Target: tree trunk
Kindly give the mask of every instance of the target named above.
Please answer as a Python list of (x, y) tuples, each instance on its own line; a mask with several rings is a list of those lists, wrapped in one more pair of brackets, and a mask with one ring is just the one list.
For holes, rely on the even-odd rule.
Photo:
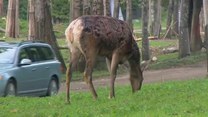
[[(60, 52), (59, 51), (58, 45), (54, 32), (53, 33), (52, 21), (49, 2), (48, 0), (33, 0), (35, 7), (34, 12), (35, 10), (35, 18), (34, 22), (35, 34), (35, 38), (33, 39), (40, 40), (41, 40), (50, 44), (54, 50), (56, 54), (58, 59), (62, 64), (62, 70), (65, 71), (66, 69), (66, 67), (62, 56)], [(32, 20), (31, 21), (32, 23)]]
[(180, 3), (179, 5), (179, 0), (174, 0), (174, 5), (173, 18), (173, 24), (174, 22), (173, 28), (173, 32), (177, 35), (179, 32), (179, 26), (178, 28), (179, 24), (178, 26), (179, 22), (178, 23), (179, 19), (179, 7)]
[(28, 13), (29, 21), (28, 26), (29, 24), (28, 38), (28, 40), (34, 40), (35, 38), (35, 5), (34, 0), (28, 0), (28, 4), (29, 8)]
[(150, 12), (149, 13), (150, 17), (149, 22), (150, 20), (149, 25), (150, 23), (149, 28), (150, 34), (154, 36), (159, 37), (159, 35), (161, 27), (161, 0), (150, 0), (150, 6), (149, 4), (150, 8)]
[(81, 17), (81, 1), (79, 0), (70, 0), (70, 19), (71, 21), (79, 17), (80, 15)]
[(104, 15), (103, 4), (103, 0), (93, 0), (92, 6), (93, 4), (92, 9), (93, 9), (92, 12), (93, 15)]
[(205, 44), (207, 59), (207, 74), (208, 72), (208, 0), (203, 0), (203, 3), (204, 15), (205, 29)]
[(8, 5), (7, 17), (6, 26), (6, 31), (5, 36), (15, 38), (19, 37), (19, 0), (9, 0)]
[(90, 15), (91, 13), (91, 9), (89, 8), (91, 8), (90, 4), (90, 0), (83, 0), (83, 15)]
[(3, 0), (0, 0), (0, 17), (4, 15), (4, 12), (3, 9), (4, 11), (3, 6)]
[(118, 19), (119, 17), (119, 10), (120, 4), (120, 0), (114, 0), (114, 8), (113, 17)]
[(148, 12), (149, 8), (149, 4), (148, 0), (143, 0), (142, 3), (143, 1), (142, 6), (142, 35), (143, 33), (142, 38), (142, 60), (149, 60), (150, 58), (149, 44), (148, 35), (149, 35), (148, 32), (148, 20), (149, 16), (147, 15), (149, 11)]
[(110, 18), (111, 14), (110, 1), (111, 0), (103, 0), (104, 14), (104, 16), (109, 16)]
[(173, 0), (169, 0), (168, 11), (167, 21), (166, 24), (167, 22), (166, 26), (167, 38), (171, 38), (172, 33), (171, 35), (171, 28), (172, 30), (171, 24), (175, 22), (172, 22), (173, 10), (174, 6), (173, 8), (174, 3), (173, 5)]
[(199, 15), (201, 10), (202, 4), (202, 0), (193, 0), (193, 8), (192, 21), (191, 34), (190, 43), (191, 51), (196, 52), (196, 51), (200, 51), (202, 47), (202, 42), (200, 34), (200, 26)]
[(132, 0), (127, 0), (126, 3), (127, 6), (126, 11), (126, 20), (130, 27), (133, 32), (132, 16)]
[(179, 58), (182, 58), (187, 56), (190, 55), (190, 51), (189, 36), (189, 29), (188, 22), (189, 14), (189, 10), (190, 0), (183, 0), (181, 3), (181, 7), (180, 12), (181, 12), (180, 16), (181, 14), (180, 19), (180, 31), (179, 46)]

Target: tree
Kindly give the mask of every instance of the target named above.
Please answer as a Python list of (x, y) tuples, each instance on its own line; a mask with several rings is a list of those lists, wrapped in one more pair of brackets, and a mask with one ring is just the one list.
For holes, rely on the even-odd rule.
[(193, 9), (192, 20), (191, 27), (191, 31), (190, 36), (191, 34), (190, 41), (191, 52), (200, 51), (202, 47), (202, 42), (200, 34), (200, 24), (199, 15), (201, 10), (202, 4), (202, 0), (193, 0)]
[(173, 29), (172, 30), (175, 35), (178, 35), (179, 31), (179, 26), (178, 28), (179, 24), (178, 26), (179, 22), (178, 23), (179, 19), (179, 7), (180, 3), (179, 5), (179, 0), (173, 0), (174, 4), (173, 18)]
[(150, 20), (149, 24), (150, 24), (149, 28), (150, 34), (154, 36), (159, 37), (160, 32), (161, 28), (161, 0), (150, 0), (150, 5), (149, 3), (150, 8), (150, 12), (149, 13), (150, 17), (149, 22)]
[(6, 31), (5, 35), (8, 37), (16, 38), (19, 37), (19, 0), (9, 0), (7, 14), (6, 27)]
[(189, 10), (190, 0), (184, 0), (182, 1), (181, 2), (181, 7), (180, 12), (181, 12), (180, 16), (181, 14), (180, 19), (180, 31), (179, 46), (179, 58), (182, 58), (187, 56), (190, 55), (190, 51), (189, 36), (189, 27), (188, 23), (189, 15)]
[(207, 73), (208, 71), (208, 1), (207, 0), (203, 0), (203, 4), (204, 14), (205, 28), (205, 45), (206, 49), (207, 61)]
[(91, 13), (91, 9), (90, 0), (83, 0), (83, 15), (90, 15)]
[(81, 0), (70, 0), (70, 19), (71, 21), (79, 17), (80, 15), (81, 17)]
[(29, 11), (28, 15), (29, 13), (28, 18), (29, 16), (29, 24), (28, 22), (29, 27), (28, 36), (28, 40), (34, 40), (35, 38), (35, 1), (33, 0), (28, 0), (28, 4), (29, 8), (28, 13)]
[(104, 12), (104, 16), (111, 16), (111, 11), (110, 4), (110, 0), (103, 0), (103, 6)]
[(172, 22), (173, 10), (173, 2), (174, 4), (173, 0), (169, 0), (168, 10), (167, 19), (166, 26), (167, 38), (171, 38), (171, 34), (172, 36), (171, 31), (171, 24), (175, 22)]
[(150, 58), (149, 44), (148, 35), (149, 35), (148, 32), (148, 20), (149, 16), (147, 15), (149, 11), (148, 12), (149, 7), (149, 3), (148, 0), (142, 0), (142, 35), (143, 33), (142, 38), (142, 60), (149, 60)]
[(132, 16), (132, 0), (127, 0), (126, 2), (127, 6), (126, 11), (126, 20), (130, 27), (133, 32)]
[(104, 15), (103, 2), (103, 0), (93, 0), (92, 7), (92, 14), (95, 15)]
[[(34, 28), (34, 39), (32, 40), (41, 40), (50, 44), (54, 50), (57, 56), (57, 57), (62, 64), (62, 70), (65, 71), (66, 69), (62, 55), (60, 54), (56, 38), (54, 32), (53, 33), (52, 21), (50, 9), (50, 2), (47, 0), (31, 0), (30, 3), (34, 3), (34, 9), (35, 13), (34, 20), (32, 19), (28, 19), (31, 20), (30, 23), (34, 23), (34, 27), (29, 27), (32, 28)], [(31, 7), (30, 9), (32, 9)], [(32, 29), (28, 29), (30, 30)]]
[(114, 0), (114, 4), (113, 17), (115, 18), (119, 18), (119, 10), (120, 4), (120, 0)]
[(3, 8), (3, 0), (0, 0), (0, 17), (3, 16), (4, 13)]

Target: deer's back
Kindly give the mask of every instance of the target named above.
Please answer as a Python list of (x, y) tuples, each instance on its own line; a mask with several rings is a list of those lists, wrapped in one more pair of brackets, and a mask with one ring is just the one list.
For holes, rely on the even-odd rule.
[(78, 47), (82, 49), (82, 51), (86, 51), (92, 48), (96, 49), (100, 55), (112, 54), (113, 51), (120, 51), (123, 53), (127, 53), (131, 52), (133, 43), (135, 43), (132, 33), (128, 25), (123, 21), (115, 19), (110, 17), (98, 16), (83, 16), (73, 21), (69, 26), (66, 31), (66, 36), (69, 36), (68, 40), (71, 45), (69, 46), (80, 46)]

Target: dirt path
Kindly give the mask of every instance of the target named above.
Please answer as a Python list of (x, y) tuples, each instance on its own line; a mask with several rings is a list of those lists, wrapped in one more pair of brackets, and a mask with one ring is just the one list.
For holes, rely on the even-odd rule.
[[(144, 71), (144, 82), (142, 83), (160, 82), (168, 81), (173, 80), (184, 80), (193, 79), (197, 77), (202, 77), (207, 75), (206, 64), (206, 62), (202, 62), (197, 64), (189, 66), (177, 68), (173, 68), (162, 70), (156, 70)], [(84, 91), (88, 90), (88, 87), (86, 83), (82, 81), (75, 81), (71, 83), (71, 89), (75, 91)], [(110, 80), (109, 78), (100, 78), (98, 79), (93, 81), (95, 88), (100, 87), (108, 87), (110, 83), (109, 84)], [(118, 76), (116, 79), (116, 85), (126, 85), (130, 83), (128, 77), (128, 75), (124, 75), (122, 76)], [(65, 84), (63, 83), (60, 90), (61, 92), (65, 91)]]

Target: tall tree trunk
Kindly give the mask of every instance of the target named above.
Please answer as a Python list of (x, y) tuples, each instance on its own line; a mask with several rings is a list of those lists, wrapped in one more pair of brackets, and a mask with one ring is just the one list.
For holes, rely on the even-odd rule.
[(143, 4), (142, 2), (142, 35), (143, 33), (142, 38), (142, 60), (149, 60), (150, 58), (149, 44), (148, 35), (149, 37), (148, 30), (148, 20), (149, 16), (147, 15), (149, 11), (148, 12), (149, 8), (149, 4), (148, 0), (142, 0)]
[(203, 0), (203, 3), (204, 15), (205, 29), (205, 44), (207, 59), (207, 74), (208, 72), (208, 0)]
[(109, 16), (110, 18), (111, 14), (110, 1), (111, 0), (103, 0), (103, 5), (104, 9), (103, 7), (104, 11), (104, 16)]
[(179, 58), (182, 58), (187, 56), (190, 55), (190, 51), (189, 36), (189, 29), (188, 22), (189, 14), (189, 10), (190, 0), (183, 0), (181, 3), (181, 7), (180, 12), (181, 12), (180, 16), (181, 14), (180, 19), (180, 32), (179, 47)]
[(191, 30), (191, 34), (190, 43), (191, 51), (196, 52), (196, 51), (200, 51), (202, 47), (202, 42), (200, 34), (200, 26), (199, 15), (201, 10), (202, 4), (202, 0), (193, 0), (193, 10)]
[(0, 17), (3, 16), (4, 12), (3, 9), (4, 11), (3, 6), (3, 0), (0, 0)]
[(28, 4), (29, 8), (28, 13), (29, 21), (28, 26), (29, 24), (28, 38), (28, 40), (34, 40), (35, 38), (35, 5), (34, 0), (28, 0)]
[(81, 17), (81, 1), (79, 0), (70, 0), (70, 21), (71, 21), (79, 17), (80, 15)]
[(172, 22), (172, 18), (173, 14), (173, 7), (174, 9), (173, 5), (174, 6), (173, 1), (174, 0), (169, 0), (168, 10), (168, 14), (167, 19), (166, 26), (167, 38), (171, 38), (171, 34), (172, 36), (171, 31), (172, 27), (171, 26), (172, 23), (174, 24), (174, 22)]
[(93, 4), (92, 9), (93, 9), (92, 14), (95, 15), (104, 15), (103, 4), (103, 0), (93, 0), (92, 6)]
[(127, 6), (126, 11), (126, 20), (130, 27), (133, 32), (133, 28), (132, 17), (132, 0), (127, 0), (126, 3)]
[(89, 8), (91, 8), (90, 4), (90, 0), (83, 0), (83, 15), (90, 15), (91, 13), (91, 9)]
[(149, 11), (150, 15), (150, 17), (149, 22), (150, 20), (149, 24), (150, 23), (149, 29), (151, 30), (149, 30), (151, 35), (159, 37), (159, 35), (161, 27), (161, 0), (149, 0), (151, 1), (150, 4), (150, 13)]
[(113, 17), (118, 19), (119, 17), (119, 10), (120, 4), (120, 0), (114, 0), (114, 8)]
[(179, 5), (179, 0), (174, 0), (174, 5), (173, 18), (173, 24), (174, 22), (173, 26), (173, 30), (172, 31), (177, 35), (179, 32), (179, 26), (178, 28), (179, 24), (178, 26), (179, 22), (178, 23), (179, 19), (179, 7), (180, 3)]
[(53, 31), (52, 21), (50, 9), (50, 2), (47, 0), (33, 0), (35, 7), (34, 12), (35, 10), (35, 17), (34, 24), (35, 32), (35, 38), (33, 39), (41, 40), (50, 44), (54, 50), (56, 54), (58, 59), (62, 64), (62, 70), (65, 71), (66, 69), (66, 67), (62, 56), (60, 52), (59, 51), (58, 44), (55, 35)]
[(7, 16), (6, 27), (6, 31), (5, 36), (15, 38), (19, 37), (19, 0), (9, 0), (8, 7)]

